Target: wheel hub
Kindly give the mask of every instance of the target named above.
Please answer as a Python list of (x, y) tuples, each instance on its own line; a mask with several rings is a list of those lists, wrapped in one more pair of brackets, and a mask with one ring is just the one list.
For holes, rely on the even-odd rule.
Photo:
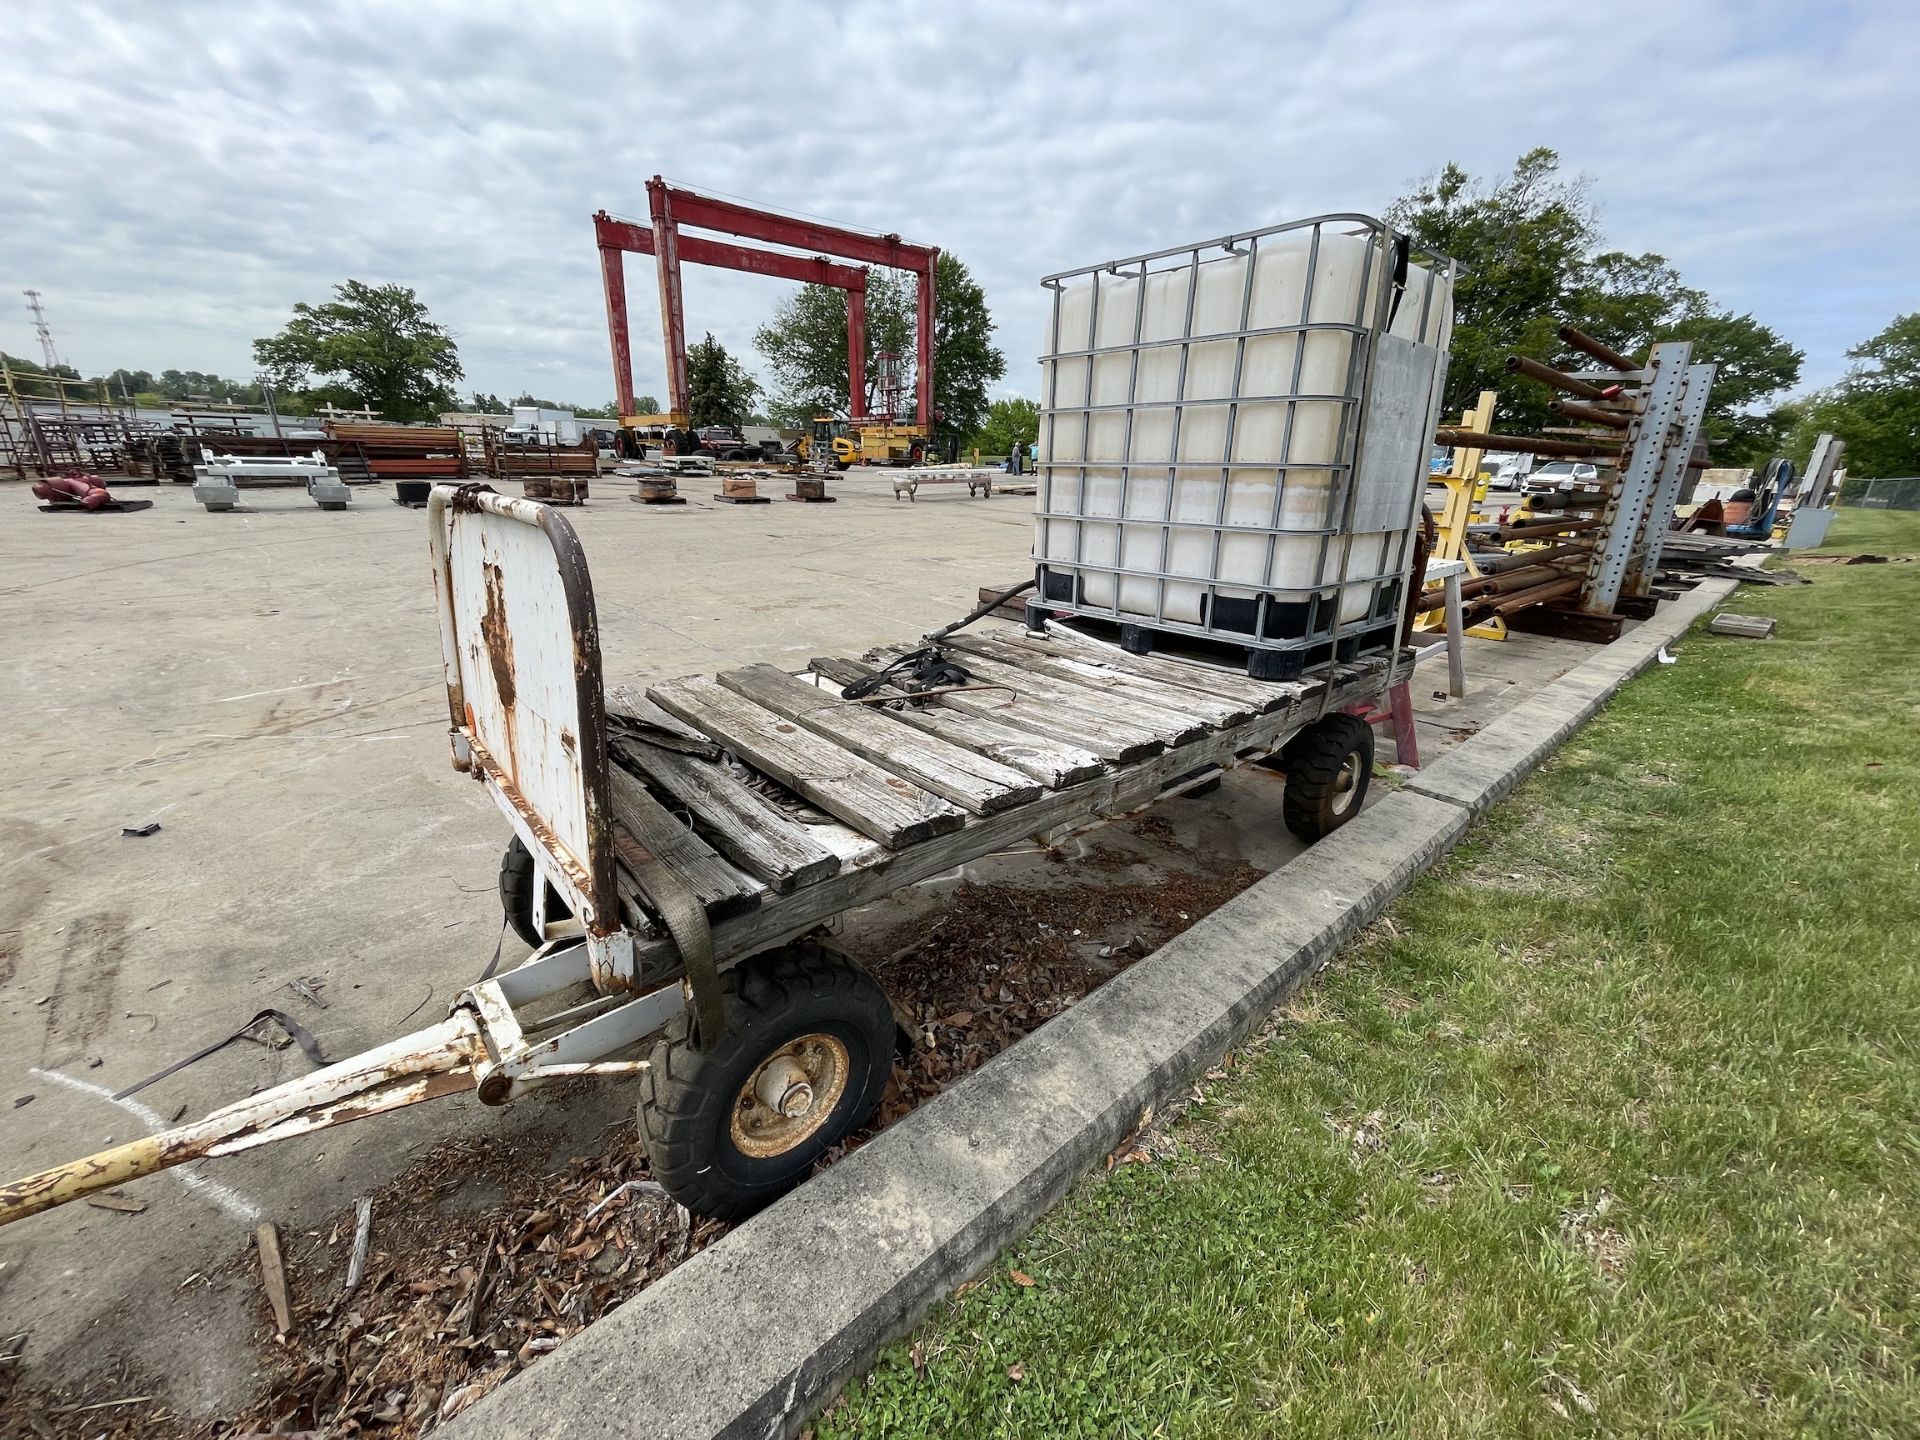
[(804, 1117), (814, 1104), (814, 1091), (806, 1070), (792, 1057), (784, 1054), (775, 1057), (764, 1066), (754, 1087), (756, 1097), (763, 1106), (786, 1118), (795, 1119)]
[(1352, 803), (1360, 778), (1361, 758), (1358, 754), (1347, 757), (1335, 779), (1332, 787), (1331, 808), (1336, 815), (1344, 813)]
[(730, 1136), (736, 1148), (752, 1158), (769, 1158), (790, 1151), (812, 1136), (835, 1110), (845, 1092), (852, 1066), (845, 1044), (831, 1034), (813, 1033), (788, 1042), (766, 1058), (737, 1093), (731, 1117)]

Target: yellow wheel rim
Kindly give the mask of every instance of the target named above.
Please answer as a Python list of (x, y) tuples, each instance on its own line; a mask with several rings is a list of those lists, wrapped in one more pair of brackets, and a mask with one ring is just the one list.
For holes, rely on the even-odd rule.
[(730, 1137), (737, 1151), (751, 1158), (772, 1158), (789, 1152), (813, 1136), (836, 1109), (846, 1089), (852, 1065), (846, 1046), (836, 1037), (820, 1032), (795, 1038), (765, 1058), (736, 1094), (730, 1121)]

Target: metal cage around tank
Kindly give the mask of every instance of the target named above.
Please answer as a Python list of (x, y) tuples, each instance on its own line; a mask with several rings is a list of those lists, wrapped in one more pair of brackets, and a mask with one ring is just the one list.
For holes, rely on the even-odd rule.
[[(1244, 650), (1251, 674), (1289, 679), (1322, 662), (1393, 648), (1444, 377), (1454, 266), (1445, 256), (1419, 255), (1381, 220), (1336, 213), (1049, 275), (1052, 311), (1045, 354), (1035, 516), (1036, 610), (1112, 622), (1129, 650), (1152, 649), (1158, 636), (1225, 642)], [(1196, 387), (1194, 357), (1204, 351), (1212, 380)], [(1289, 265), (1298, 266), (1298, 304), (1292, 303)], [(1197, 314), (1209, 288), (1214, 317)]]

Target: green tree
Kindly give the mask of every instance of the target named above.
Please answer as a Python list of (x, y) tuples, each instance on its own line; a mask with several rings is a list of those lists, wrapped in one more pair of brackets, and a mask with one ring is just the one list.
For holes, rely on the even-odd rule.
[(716, 425), (736, 427), (745, 424), (760, 391), (759, 385), (709, 332), (701, 342), (689, 348), (687, 356), (688, 402), (688, 423), (695, 428)]
[[(781, 303), (770, 322), (756, 333), (755, 346), (768, 362), (779, 392), (769, 409), (777, 423), (800, 426), (819, 413), (844, 413), (849, 389), (846, 293), (834, 287), (807, 285)], [(935, 269), (933, 405), (938, 433), (971, 434), (986, 421), (988, 388), (1005, 374), (1005, 356), (992, 342), (994, 326), (981, 288), (958, 257), (942, 252)], [(871, 270), (867, 290), (866, 407), (870, 414), (880, 408), (878, 356), (889, 350), (902, 355), (908, 410), (916, 381), (912, 370), (917, 338), (916, 284), (902, 272)]]
[(1920, 475), (1920, 312), (1899, 316), (1875, 336), (1847, 352), (1857, 364), (1838, 384), (1815, 394), (1789, 413), (1793, 424), (1785, 449), (1799, 464), (1805, 465), (1819, 432), (1829, 431), (1847, 444), (1844, 462), (1851, 478), (1890, 478)]
[[(653, 394), (641, 394), (634, 397), (634, 414), (645, 415), (662, 413), (660, 403)], [(617, 401), (608, 401), (604, 408), (604, 412), (610, 415), (617, 414)]]
[(416, 420), (453, 407), (451, 384), (464, 376), (453, 338), (433, 320), (412, 289), (396, 284), (372, 286), (350, 279), (334, 289), (335, 300), (319, 305), (295, 304), (290, 322), (279, 334), (254, 341), (254, 355), (264, 380), (279, 390), (304, 390), (315, 376), (348, 386), (359, 402), (391, 420)]
[[(850, 386), (847, 334), (848, 294), (837, 287), (809, 284), (780, 302), (770, 323), (756, 331), (755, 346), (767, 361), (779, 391), (771, 403), (772, 412), (783, 425), (804, 426), (815, 414), (845, 414)], [(886, 349), (911, 354), (914, 298), (912, 288), (898, 272), (871, 270), (866, 295), (865, 410), (873, 412), (880, 378), (878, 358)]]
[(967, 443), (968, 447), (980, 450), (983, 457), (1005, 457), (1014, 444), (1027, 445), (1037, 441), (1040, 411), (1037, 402), (1021, 397), (995, 400), (987, 407), (982, 427)]
[(1693, 341), (1695, 361), (1714, 363), (1717, 367), (1704, 425), (1717, 465), (1760, 467), (1780, 451), (1788, 425), (1780, 407), (1766, 402), (1798, 383), (1804, 354), (1752, 317), (1709, 308), (1680, 318), (1659, 335), (1661, 339)]
[(1452, 163), (1389, 207), (1386, 218), (1423, 246), (1460, 261), (1446, 408), (1455, 413), (1471, 406), (1482, 389), (1500, 390), (1499, 426), (1514, 433), (1534, 434), (1554, 423), (1545, 388), (1509, 376), (1504, 357), (1517, 351), (1573, 369), (1592, 363), (1561, 346), (1554, 329), (1566, 321), (1627, 354), (1642, 355), (1654, 340), (1692, 340), (1695, 359), (1719, 367), (1705, 422), (1718, 464), (1742, 464), (1766, 459), (1778, 443), (1783, 424), (1766, 402), (1797, 382), (1804, 355), (1755, 318), (1718, 309), (1662, 256), (1606, 250), (1586, 179), (1562, 179), (1557, 152), (1540, 146), (1519, 157), (1510, 176), (1485, 182)]
[(135, 397), (144, 394), (158, 394), (158, 387), (154, 376), (146, 370), (128, 370), (123, 368), (112, 371), (107, 378), (111, 393), (116, 397), (122, 396)]
[(1569, 310), (1568, 297), (1597, 238), (1585, 181), (1560, 180), (1558, 154), (1542, 146), (1521, 155), (1510, 176), (1488, 184), (1452, 162), (1387, 208), (1386, 219), (1424, 248), (1455, 258), (1461, 266), (1454, 293), (1455, 313), (1445, 408), (1454, 413), (1473, 406), (1481, 390), (1500, 389), (1502, 424), (1528, 434), (1546, 424), (1545, 395), (1535, 396), (1529, 386), (1509, 384), (1503, 361), (1514, 350), (1547, 357), (1559, 350), (1553, 328)]
[(991, 408), (988, 402), (988, 389), (1006, 375), (1005, 354), (991, 342), (995, 327), (981, 287), (958, 258), (943, 251), (937, 262), (934, 319), (935, 346), (933, 396), (937, 432), (967, 436), (987, 423)]
[(17, 375), (48, 375), (62, 378), (77, 379), (83, 378), (78, 370), (63, 362), (50, 370), (42, 364), (0, 352), (0, 359)]

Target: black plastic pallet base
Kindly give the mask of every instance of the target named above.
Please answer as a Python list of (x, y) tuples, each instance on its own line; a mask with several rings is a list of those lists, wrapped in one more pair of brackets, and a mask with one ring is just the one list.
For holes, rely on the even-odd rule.
[(738, 505), (770, 504), (772, 497), (756, 495), (752, 496), (734, 496), (717, 493), (711, 497), (716, 500)]
[(674, 495), (652, 497), (637, 494), (629, 497), (632, 502), (647, 505), (681, 505), (687, 503), (686, 496)]
[(827, 495), (817, 496), (806, 496), (798, 494), (789, 494), (784, 497), (790, 501), (805, 503), (836, 503), (839, 497)]
[[(1331, 661), (1345, 662), (1389, 652), (1397, 642), (1399, 619), (1377, 621), (1370, 630), (1342, 637), (1337, 644), (1329, 640), (1285, 650), (1241, 643), (1219, 634), (1203, 638), (1180, 632), (1086, 616), (1073, 616), (1070, 611), (1061, 617), (1105, 626), (1124, 652), (1144, 656), (1161, 649), (1177, 652), (1200, 650), (1225, 662), (1243, 664), (1249, 678), (1274, 682), (1295, 681)], [(1043, 601), (1026, 605), (1025, 616), (1029, 630), (1044, 630), (1046, 621), (1060, 612)]]

